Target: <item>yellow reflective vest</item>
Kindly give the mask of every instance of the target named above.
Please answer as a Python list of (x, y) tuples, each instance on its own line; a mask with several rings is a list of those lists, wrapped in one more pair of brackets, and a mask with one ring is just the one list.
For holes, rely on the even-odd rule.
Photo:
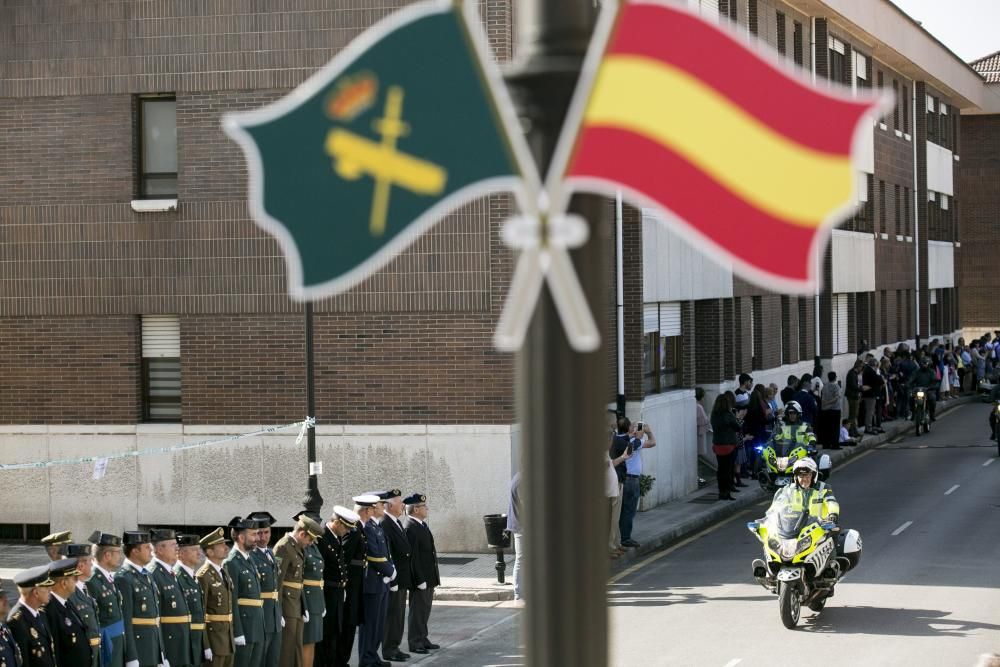
[(778, 490), (772, 503), (772, 507), (780, 507), (783, 514), (796, 514), (808, 511), (810, 517), (822, 521), (827, 520), (831, 514), (840, 515), (840, 508), (831, 487), (821, 481), (808, 489), (803, 489), (796, 483)]
[(815, 444), (816, 438), (808, 424), (799, 423), (797, 424), (783, 424), (781, 430), (773, 436), (776, 439), (793, 441), (799, 445), (803, 445)]

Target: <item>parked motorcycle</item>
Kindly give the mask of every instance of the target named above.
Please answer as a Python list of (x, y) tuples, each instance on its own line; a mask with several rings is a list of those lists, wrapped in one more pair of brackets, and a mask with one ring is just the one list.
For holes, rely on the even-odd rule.
[(929, 428), (930, 421), (928, 411), (928, 401), (927, 390), (922, 387), (918, 387), (911, 390), (912, 412), (912, 417), (915, 427), (915, 432), (917, 436), (921, 436), (921, 429), (925, 433), (929, 433)]
[(825, 481), (829, 476), (833, 463), (827, 454), (819, 455), (815, 445), (802, 445), (791, 439), (776, 436), (771, 438), (766, 445), (758, 445), (755, 449), (758, 453), (755, 466), (754, 474), (763, 489), (772, 494), (780, 488), (791, 484), (793, 479), (792, 472), (795, 462), (806, 457), (811, 457), (816, 461), (819, 468), (821, 481)]
[(753, 575), (761, 586), (778, 596), (780, 618), (785, 628), (794, 629), (799, 622), (801, 607), (805, 606), (817, 613), (823, 610), (829, 598), (833, 597), (836, 584), (859, 563), (862, 547), (860, 534), (855, 530), (841, 531), (834, 523), (820, 522), (811, 517), (807, 511), (787, 513), (787, 506), (772, 506), (764, 520), (748, 522), (747, 527), (763, 545), (765, 559), (753, 560)]

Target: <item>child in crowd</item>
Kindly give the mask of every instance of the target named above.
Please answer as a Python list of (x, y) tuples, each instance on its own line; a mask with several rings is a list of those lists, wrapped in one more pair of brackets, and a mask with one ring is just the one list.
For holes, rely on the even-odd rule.
[(850, 420), (844, 418), (841, 423), (839, 434), (839, 444), (841, 447), (846, 446), (855, 446), (859, 443), (850, 437), (848, 427), (849, 429)]

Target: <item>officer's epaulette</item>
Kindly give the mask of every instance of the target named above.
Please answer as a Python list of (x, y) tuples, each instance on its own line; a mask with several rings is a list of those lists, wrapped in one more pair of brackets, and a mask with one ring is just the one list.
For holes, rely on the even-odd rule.
[(23, 611), (19, 608), (18, 608), (10, 615), (9, 620), (20, 620), (22, 612)]
[(206, 561), (196, 572), (196, 576), (200, 576), (207, 571), (210, 567), (210, 563)]

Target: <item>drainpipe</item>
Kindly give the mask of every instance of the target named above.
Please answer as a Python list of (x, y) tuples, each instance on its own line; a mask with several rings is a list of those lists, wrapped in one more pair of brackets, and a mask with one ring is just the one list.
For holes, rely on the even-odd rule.
[(919, 219), (920, 201), (917, 149), (916, 88), (917, 88), (915, 79), (912, 86), (911, 119), (913, 154), (913, 170), (914, 224), (913, 235), (915, 259), (915, 288), (914, 292), (915, 308), (915, 324), (914, 328), (915, 336), (914, 345), (915, 349), (919, 346), (920, 334), (920, 281), (919, 236)]
[[(817, 278), (815, 291), (814, 302), (815, 351), (814, 358), (814, 367), (820, 365), (821, 355), (820, 307), (820, 282), (822, 274), (822, 254), (817, 246), (815, 258), (816, 264), (816, 274)], [(811, 33), (810, 37), (811, 49), (811, 74), (813, 87), (817, 83), (816, 60), (817, 49), (816, 36), (816, 17), (811, 17)]]
[(624, 310), (623, 287), (623, 210), (622, 193), (619, 189), (616, 193), (616, 287), (617, 291), (616, 302), (617, 348), (617, 411), (619, 416), (625, 416), (624, 346), (624, 324), (623, 320)]

